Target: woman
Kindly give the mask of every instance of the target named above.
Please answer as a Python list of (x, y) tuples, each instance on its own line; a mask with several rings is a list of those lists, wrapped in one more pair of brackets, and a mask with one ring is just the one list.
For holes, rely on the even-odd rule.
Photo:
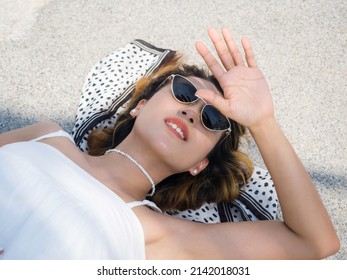
[[(201, 42), (195, 46), (224, 91), (222, 95), (216, 86), (208, 80), (193, 76), (169, 75), (150, 99), (141, 99), (129, 113), (135, 120), (131, 132), (121, 142), (101, 156), (95, 157), (84, 154), (61, 132), (55, 133), (60, 127), (51, 123), (44, 123), (7, 133), (1, 136), (1, 167), (0, 172), (6, 197), (0, 219), (0, 244), (4, 249), (2, 258), (84, 258), (211, 259), (283, 259), (324, 258), (336, 252), (339, 247), (339, 241), (327, 213), (311, 180), (292, 148), (276, 123), (271, 96), (266, 82), (256, 63), (250, 43), (246, 38), (242, 40), (247, 64), (246, 66), (227, 28), (222, 30), (223, 39), (212, 28), (209, 33), (223, 66), (219, 64)], [(282, 209), (284, 221), (275, 221), (228, 223), (209, 225), (194, 223), (160, 214), (155, 204), (144, 199), (155, 192), (156, 184), (175, 174), (188, 172), (193, 176), (200, 174), (210, 165), (209, 156), (224, 143), (236, 127), (228, 118), (248, 128), (260, 151), (274, 181)], [(23, 209), (28, 209), (35, 208), (34, 216)], [(247, 168), (244, 168), (243, 177), (247, 178)], [(18, 201), (18, 208), (13, 207), (13, 201)], [(170, 207), (182, 207), (176, 205), (177, 199)], [(11, 170), (19, 165), (21, 170)], [(22, 223), (18, 223), (17, 217), (21, 217)], [(26, 193), (30, 187), (30, 198)], [(248, 162), (246, 158), (238, 162)], [(193, 92), (198, 98), (192, 97)], [(9, 189), (8, 185), (16, 190)]]
[[(239, 186), (244, 186), (251, 175), (253, 170), (253, 165), (249, 157), (238, 149), (241, 138), (245, 133), (246, 128), (232, 120), (230, 120), (218, 112), (212, 106), (208, 105), (201, 109), (200, 116), (204, 129), (211, 130), (215, 126), (222, 135), (216, 146), (209, 152), (202, 167), (195, 167), (189, 171), (179, 172), (172, 170), (173, 175), (155, 184), (156, 191), (150, 191), (149, 196), (161, 210), (177, 210), (198, 209), (205, 201), (216, 202), (232, 201), (237, 197)], [(119, 116), (114, 128), (93, 130), (88, 139), (88, 150), (90, 155), (100, 156), (117, 146), (128, 136), (133, 127), (138, 111), (138, 105), (152, 98), (155, 93), (163, 87), (169, 87), (173, 98), (178, 102), (190, 106), (200, 101), (195, 94), (197, 81), (193, 83), (185, 77), (193, 77), (208, 81), (213, 85), (212, 89), (221, 92), (218, 81), (206, 71), (194, 66), (187, 65), (180, 63), (180, 57), (176, 55), (171, 57), (158, 71), (148, 77), (142, 79), (138, 82), (127, 110)], [(173, 120), (166, 123), (184, 141), (188, 142), (188, 136), (184, 128), (180, 127)], [(190, 110), (179, 111), (179, 118), (185, 117), (194, 125), (194, 118), (189, 117)], [(160, 108), (166, 113), (168, 109), (164, 106), (159, 106), (153, 112), (159, 117)], [(142, 123), (134, 127), (149, 128), (148, 124)], [(154, 149), (159, 148), (156, 141), (153, 141)], [(167, 156), (171, 163), (173, 157)]]

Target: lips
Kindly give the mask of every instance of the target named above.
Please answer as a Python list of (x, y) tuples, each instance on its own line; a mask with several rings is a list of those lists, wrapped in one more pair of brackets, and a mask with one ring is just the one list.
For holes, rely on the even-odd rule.
[(175, 118), (168, 118), (170, 119), (166, 119), (165, 122), (166, 125), (169, 129), (171, 131), (180, 139), (184, 141), (187, 141), (188, 139), (188, 131), (187, 127), (182, 120)]

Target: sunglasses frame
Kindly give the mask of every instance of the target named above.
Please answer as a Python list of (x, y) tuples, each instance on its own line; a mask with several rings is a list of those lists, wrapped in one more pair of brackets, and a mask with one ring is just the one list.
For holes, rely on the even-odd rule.
[[(231, 124), (228, 118), (224, 115), (216, 108), (206, 102), (205, 100), (198, 96), (194, 95), (197, 97), (196, 100), (189, 102), (184, 102), (178, 99), (175, 94), (173, 87), (174, 83), (174, 79), (175, 77), (179, 77), (183, 79), (188, 83), (194, 87), (197, 92), (197, 87), (190, 80), (183, 76), (178, 74), (172, 74), (166, 78), (159, 86), (158, 89), (169, 80), (171, 80), (171, 86), (170, 84), (171, 93), (174, 99), (178, 102), (182, 104), (192, 104), (196, 103), (199, 99), (203, 101), (205, 105), (202, 108), (200, 112), (200, 120), (205, 129), (206, 129), (213, 132), (226, 132), (226, 136), (227, 136), (231, 133), (232, 129), (231, 128)], [(229, 127), (225, 129), (218, 130), (209, 128), (204, 124), (202, 114), (203, 116), (203, 110), (207, 107), (205, 106), (210, 106), (214, 108), (216, 110), (223, 116), (224, 116), (228, 123)]]

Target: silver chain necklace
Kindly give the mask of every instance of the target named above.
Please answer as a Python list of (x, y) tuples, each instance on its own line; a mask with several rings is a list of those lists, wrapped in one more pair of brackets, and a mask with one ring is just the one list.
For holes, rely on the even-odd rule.
[(116, 149), (110, 149), (104, 154), (107, 154), (111, 152), (116, 152), (116, 153), (121, 155), (125, 157), (129, 160), (140, 169), (142, 173), (146, 176), (150, 183), (152, 187), (152, 191), (146, 196), (153, 196), (153, 195), (155, 192), (155, 184), (153, 180), (147, 172), (142, 165), (141, 165), (133, 158), (128, 154), (120, 150)]

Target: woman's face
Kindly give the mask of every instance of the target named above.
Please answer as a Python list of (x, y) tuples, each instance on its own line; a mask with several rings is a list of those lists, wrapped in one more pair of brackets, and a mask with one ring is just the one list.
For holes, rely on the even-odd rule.
[[(158, 90), (150, 100), (140, 102), (137, 108), (137, 118), (133, 129), (134, 133), (141, 134), (141, 141), (145, 141), (145, 143), (169, 165), (173, 172), (181, 172), (186, 171), (203, 161), (222, 136), (223, 132), (215, 132), (206, 129), (201, 122), (200, 117), (201, 108), (206, 104), (201, 99), (193, 104), (183, 104), (176, 101), (172, 95), (171, 90), (171, 80)], [(198, 91), (202, 89), (208, 89), (220, 95), (220, 93), (211, 82), (199, 78), (191, 76), (187, 77), (196, 87)]]

